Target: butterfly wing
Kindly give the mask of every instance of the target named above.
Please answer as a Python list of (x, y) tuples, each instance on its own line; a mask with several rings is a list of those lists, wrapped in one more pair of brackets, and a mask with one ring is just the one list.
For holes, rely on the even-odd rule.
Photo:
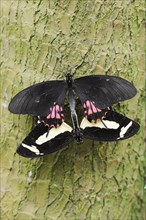
[(35, 116), (39, 115), (43, 116), (47, 116), (50, 111), (50, 107), (51, 107), (56, 104), (60, 106), (64, 105), (63, 104), (67, 89), (67, 86), (65, 81), (59, 80), (55, 80), (57, 81), (49, 81), (36, 84), (29, 87), (23, 90), (16, 95), (11, 101), (8, 108), (10, 112), (17, 114), (30, 114)]
[(70, 126), (63, 122), (58, 128), (52, 127), (48, 132), (48, 127), (43, 124), (45, 123), (41, 123), (35, 127), (23, 141), (19, 147), (17, 149), (17, 153), (22, 156), (24, 157), (31, 158), (40, 157), (54, 152), (59, 150), (67, 145), (73, 140), (72, 129)]
[(140, 127), (139, 124), (132, 120), (114, 111), (108, 111), (105, 118), (101, 120), (99, 120), (95, 123), (90, 123), (85, 117), (82, 122), (80, 126), (83, 131), (84, 138), (85, 137), (93, 140), (100, 141), (117, 141), (129, 138), (137, 133)]
[(92, 76), (87, 76), (79, 78), (74, 80), (73, 87), (74, 90), (77, 95), (81, 101), (83, 105), (84, 105), (87, 100), (91, 101), (97, 108), (102, 109), (109, 107), (121, 101), (126, 100), (131, 98), (135, 95), (137, 91), (135, 87), (129, 82), (126, 80), (119, 77), (114, 76), (102, 75), (90, 75)]

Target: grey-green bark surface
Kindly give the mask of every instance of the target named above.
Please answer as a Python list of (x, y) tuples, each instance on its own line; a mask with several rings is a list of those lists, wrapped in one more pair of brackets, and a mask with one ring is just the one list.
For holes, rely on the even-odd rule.
[[(145, 79), (144, 50), (144, 0), (138, 0), (66, 0), (1, 0), (1, 7), (1, 89), (1, 210), (1, 219), (32, 220), (80, 220), (144, 220), (144, 160), (144, 84)], [(39, 159), (26, 159), (16, 154), (15, 149), (29, 132), (32, 126), (32, 120), (31, 116), (15, 115), (9, 113), (7, 107), (11, 98), (18, 92), (28, 86), (38, 82), (53, 79), (63, 79), (68, 66), (76, 72), (75, 77), (94, 74), (107, 74), (120, 76), (134, 83), (138, 90), (138, 94), (133, 99), (121, 103), (116, 107), (118, 111), (139, 122), (141, 126), (139, 133), (130, 139), (117, 143), (93, 143), (89, 140), (85, 140), (83, 145), (79, 146), (75, 143), (60, 151)], [(68, 112), (66, 119), (70, 121)]]

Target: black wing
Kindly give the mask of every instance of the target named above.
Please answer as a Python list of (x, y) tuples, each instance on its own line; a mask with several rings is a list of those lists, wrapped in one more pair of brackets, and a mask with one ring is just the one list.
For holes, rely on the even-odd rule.
[(24, 157), (31, 158), (40, 157), (54, 152), (57, 151), (66, 146), (73, 140), (72, 129), (70, 126), (65, 123), (62, 123), (61, 127), (55, 128), (56, 127), (50, 128), (49, 132), (48, 130), (48, 127), (43, 124), (45, 123), (40, 123), (42, 124), (37, 125), (24, 140), (21, 144), (17, 149), (17, 153), (22, 156)]
[(86, 119), (84, 118), (82, 122), (80, 127), (82, 128), (84, 137), (94, 140), (99, 141), (117, 141), (129, 138), (137, 133), (140, 127), (139, 124), (132, 120), (116, 112), (112, 111), (108, 111), (105, 118), (101, 120), (97, 120), (99, 121), (96, 123), (91, 123)]
[(66, 81), (58, 80), (56, 81), (49, 81), (36, 84), (29, 87), (23, 90), (16, 95), (11, 101), (8, 108), (10, 112), (17, 114), (30, 114), (35, 116), (39, 115), (43, 116), (47, 116), (50, 111), (50, 107), (51, 107), (56, 104), (62, 106), (63, 104), (67, 89)]
[(131, 83), (126, 80), (119, 77), (114, 76), (100, 75), (90, 75), (92, 76), (87, 76), (76, 79), (74, 81), (73, 87), (75, 92), (83, 104), (88, 100), (92, 102), (98, 108), (103, 109), (119, 102), (125, 100), (132, 98), (136, 94), (137, 90), (136, 89)]

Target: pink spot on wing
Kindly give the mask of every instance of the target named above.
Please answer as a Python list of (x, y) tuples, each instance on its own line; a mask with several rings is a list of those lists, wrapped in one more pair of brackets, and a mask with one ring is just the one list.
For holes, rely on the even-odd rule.
[(44, 123), (49, 124), (49, 126), (54, 126), (56, 127), (61, 125), (61, 124), (64, 120), (64, 115), (62, 111), (63, 109), (61, 105), (60, 107), (57, 103), (57, 105), (55, 105), (51, 107), (50, 108), (50, 112), (46, 117), (46, 118), (48, 121)]
[(55, 112), (56, 114), (55, 107), (53, 107), (53, 109), (51, 113), (51, 118), (55, 118)]
[(50, 119), (50, 113), (47, 117), (47, 119)]
[(83, 104), (85, 105), (83, 105), (85, 109), (84, 114), (91, 115), (89, 114), (97, 113), (97, 110), (94, 104), (88, 100)]
[(57, 113), (60, 109), (59, 110), (59, 105), (56, 105), (56, 111)]
[(84, 108), (84, 114), (87, 115), (87, 119), (89, 115), (91, 119), (93, 116), (93, 121), (94, 119), (95, 118), (101, 117), (103, 116), (99, 115), (100, 111), (102, 114), (102, 109), (97, 108), (93, 103), (94, 102), (92, 102), (88, 100), (83, 104)]
[(95, 106), (94, 106), (92, 102), (91, 101), (91, 106), (94, 114), (95, 112), (96, 114), (97, 110)]
[(62, 118), (59, 116), (61, 115), (57, 113), (56, 116), (57, 120), (58, 119)]
[(90, 107), (90, 103), (92, 103), (90, 101), (86, 101), (87, 108), (88, 107)]
[(94, 112), (90, 109), (88, 109), (88, 115), (92, 114)]

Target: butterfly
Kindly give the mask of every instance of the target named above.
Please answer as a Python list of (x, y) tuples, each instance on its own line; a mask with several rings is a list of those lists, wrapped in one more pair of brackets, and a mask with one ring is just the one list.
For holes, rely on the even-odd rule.
[[(66, 74), (66, 80), (57, 80), (42, 82), (31, 86), (23, 90), (13, 97), (8, 107), (9, 111), (15, 114), (29, 114), (37, 119), (37, 123), (34, 128), (17, 148), (17, 153), (22, 156), (31, 158), (43, 156), (57, 151), (66, 146), (75, 139), (78, 144), (83, 143), (83, 137), (86, 138), (97, 141), (117, 141), (129, 138), (138, 132), (140, 127), (138, 123), (112, 110), (112, 106), (122, 101), (127, 100), (135, 96), (137, 92), (136, 88), (131, 83), (124, 79), (119, 77), (106, 75), (92, 75), (74, 79), (71, 74)], [(64, 111), (64, 103), (65, 97), (67, 97), (70, 109), (72, 122), (72, 127), (65, 122)], [(76, 107), (75, 96), (79, 98), (84, 109), (84, 116), (79, 126), (78, 118), (75, 107)]]

